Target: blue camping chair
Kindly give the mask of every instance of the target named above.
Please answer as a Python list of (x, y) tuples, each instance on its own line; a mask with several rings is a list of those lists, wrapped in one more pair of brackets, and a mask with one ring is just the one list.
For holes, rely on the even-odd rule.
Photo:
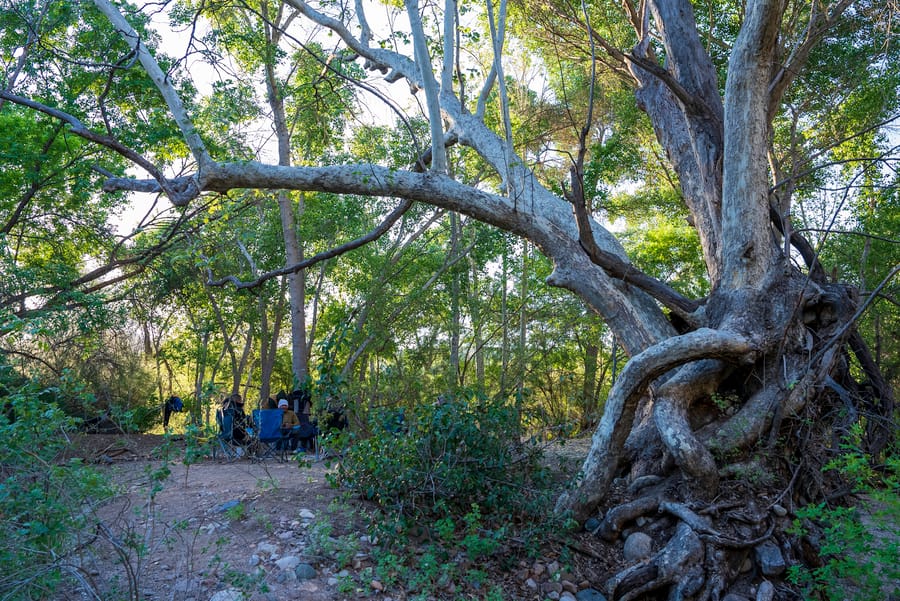
[(224, 459), (228, 461), (233, 461), (242, 455), (242, 450), (240, 446), (234, 438), (234, 417), (232, 413), (223, 411), (219, 408), (215, 414), (218, 431), (215, 440), (212, 446), (212, 453), (213, 459), (218, 459), (218, 454), (221, 454)]
[(281, 461), (285, 460), (286, 451), (289, 450), (290, 444), (289, 437), (283, 434), (281, 428), (283, 413), (282, 409), (257, 409), (252, 411), (252, 417), (255, 428), (258, 443), (256, 457), (260, 462), (268, 458), (276, 458)]

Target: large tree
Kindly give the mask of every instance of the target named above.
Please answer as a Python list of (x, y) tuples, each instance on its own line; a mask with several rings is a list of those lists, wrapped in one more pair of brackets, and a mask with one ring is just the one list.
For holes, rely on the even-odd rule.
[[(640, 571), (625, 571), (608, 584), (617, 597), (666, 586), (681, 596), (719, 596), (728, 586), (723, 554), (741, 546), (689, 509), (685, 501), (711, 501), (720, 491), (723, 477), (745, 464), (754, 449), (801, 454), (816, 436), (778, 438), (785, 422), (815, 404), (849, 402), (868, 428), (860, 444), (875, 456), (895, 437), (892, 394), (854, 325), (863, 307), (856, 289), (830, 277), (810, 242), (792, 227), (791, 210), (800, 181), (813, 160), (797, 137), (778, 138), (776, 130), (788, 121), (794, 134), (817, 114), (800, 106), (825, 84), (805, 75), (822, 44), (844, 44), (845, 53), (884, 71), (890, 56), (853, 55), (852, 49), (890, 53), (888, 16), (879, 2), (839, 0), (830, 4), (765, 0), (709, 5), (701, 33), (691, 2), (670, 0), (624, 5), (552, 3), (533, 13), (549, 31), (576, 38), (592, 72), (602, 63), (627, 79), (662, 148), (699, 241), (711, 293), (692, 299), (636, 268), (615, 236), (592, 217), (591, 190), (585, 190), (585, 158), (595, 127), (591, 94), (571, 158), (570, 181), (559, 189), (540, 179), (526, 161), (528, 147), (515, 141), (506, 46), (506, 4), (485, 3), (489, 52), (460, 16), (474, 7), (447, 0), (443, 6), (404, 1), (405, 24), (387, 34), (370, 27), (363, 6), (284, 0), (280, 22), (305, 21), (329, 30), (338, 43), (322, 70), (338, 70), (342, 61), (359, 61), (391, 82), (405, 80), (429, 122), (430, 139), (413, 165), (332, 162), (308, 167), (214, 158), (192, 118), (192, 111), (124, 15), (135, 16), (106, 0), (92, 2), (119, 32), (126, 47), (106, 62), (121, 65), (129, 55), (152, 77), (190, 151), (192, 173), (172, 178), (113, 137), (94, 132), (102, 120), (87, 122), (61, 111), (7, 77), (0, 98), (62, 120), (74, 134), (118, 152), (149, 173), (151, 179), (108, 178), (104, 189), (164, 192), (176, 206), (190, 206), (205, 194), (257, 188), (393, 197), (402, 201), (371, 237), (381, 234), (414, 200), (456, 211), (526, 238), (553, 262), (547, 283), (571, 290), (603, 318), (631, 358), (611, 391), (578, 482), (556, 505), (580, 519), (611, 503), (618, 475), (635, 484), (663, 483), (627, 493), (636, 500), (609, 512), (601, 532), (614, 538), (621, 526), (618, 518), (661, 509), (677, 517), (679, 525), (666, 548)], [(447, 147), (459, 144), (496, 178), (472, 183), (448, 170)], [(895, 85), (857, 126), (871, 133), (897, 106)], [(318, 255), (271, 273), (272, 277), (308, 267)], [(764, 536), (764, 519), (756, 513), (756, 531), (741, 534), (745, 540)], [(799, 77), (807, 88), (805, 98), (789, 98)], [(832, 423), (809, 430), (818, 434), (834, 432)], [(817, 57), (816, 67), (825, 73), (829, 57)], [(470, 56), (486, 58), (480, 73)], [(276, 12), (249, 4), (261, 16)], [(709, 400), (729, 398), (727, 409)], [(284, 36), (301, 48), (300, 38)]]

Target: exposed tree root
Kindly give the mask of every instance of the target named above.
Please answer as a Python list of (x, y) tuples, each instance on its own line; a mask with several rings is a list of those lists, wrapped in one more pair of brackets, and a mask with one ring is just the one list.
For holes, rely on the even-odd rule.
[(598, 528), (596, 533), (605, 540), (612, 541), (618, 538), (623, 529), (624, 524), (635, 519), (640, 516), (656, 512), (660, 504), (660, 498), (653, 496), (646, 496), (618, 506), (610, 510), (606, 515)]
[(675, 534), (671, 537), (666, 546), (647, 561), (636, 564), (622, 571), (605, 583), (606, 592), (613, 599), (620, 601), (631, 601), (646, 593), (669, 585), (673, 586), (670, 598), (683, 599), (692, 597), (703, 585), (704, 581), (702, 562), (704, 558), (704, 545), (698, 536), (690, 526), (682, 522), (676, 527)]

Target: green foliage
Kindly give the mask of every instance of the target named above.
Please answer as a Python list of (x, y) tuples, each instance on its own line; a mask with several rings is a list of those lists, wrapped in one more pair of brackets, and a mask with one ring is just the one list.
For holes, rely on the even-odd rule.
[(521, 442), (520, 416), (515, 406), (503, 400), (461, 396), (442, 396), (433, 404), (416, 407), (407, 416), (409, 427), (406, 433), (392, 433), (381, 419), (373, 418), (368, 425), (371, 436), (353, 439), (335, 476), (337, 482), (402, 514), (418, 516), (435, 516), (445, 512), (451, 516), (465, 515), (475, 505), (483, 515), (511, 517), (540, 511), (546, 473), (539, 464), (540, 452), (536, 446)]
[(66, 558), (94, 532), (98, 525), (91, 508), (114, 495), (115, 491), (101, 474), (77, 460), (62, 461), (60, 455), (67, 442), (67, 434), (74, 429), (75, 422), (64, 414), (55, 403), (42, 400), (47, 390), (32, 381), (15, 381), (4, 377), (3, 412), (0, 417), (0, 479), (0, 590), (9, 592), (17, 599), (47, 598), (71, 576)]
[(900, 554), (900, 459), (895, 456), (888, 459), (883, 470), (873, 470), (866, 456), (845, 445), (845, 452), (826, 466), (825, 470), (836, 470), (853, 484), (855, 493), (859, 495), (859, 504), (854, 507), (829, 506), (824, 502), (799, 509), (791, 531), (797, 535), (809, 535), (814, 525), (821, 530), (820, 555), (824, 563), (818, 567), (795, 565), (790, 568), (790, 580), (801, 587), (806, 598), (823, 598), (829, 601), (842, 601), (849, 598), (859, 601), (879, 601), (886, 598), (900, 580), (900, 566), (896, 563)]

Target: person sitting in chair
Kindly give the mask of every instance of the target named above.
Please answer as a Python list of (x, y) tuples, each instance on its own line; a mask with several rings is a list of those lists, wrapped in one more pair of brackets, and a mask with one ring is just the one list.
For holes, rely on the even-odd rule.
[(244, 412), (244, 402), (240, 393), (234, 393), (225, 399), (223, 403), (223, 413), (231, 413), (233, 420), (232, 438), (239, 444), (243, 445), (247, 444), (251, 441), (251, 437), (248, 431), (249, 427), (248, 417)]
[(278, 408), (283, 410), (281, 429), (282, 436), (288, 437), (291, 451), (295, 451), (298, 447), (300, 426), (300, 421), (296, 413), (290, 409), (287, 399), (282, 399), (278, 401)]

